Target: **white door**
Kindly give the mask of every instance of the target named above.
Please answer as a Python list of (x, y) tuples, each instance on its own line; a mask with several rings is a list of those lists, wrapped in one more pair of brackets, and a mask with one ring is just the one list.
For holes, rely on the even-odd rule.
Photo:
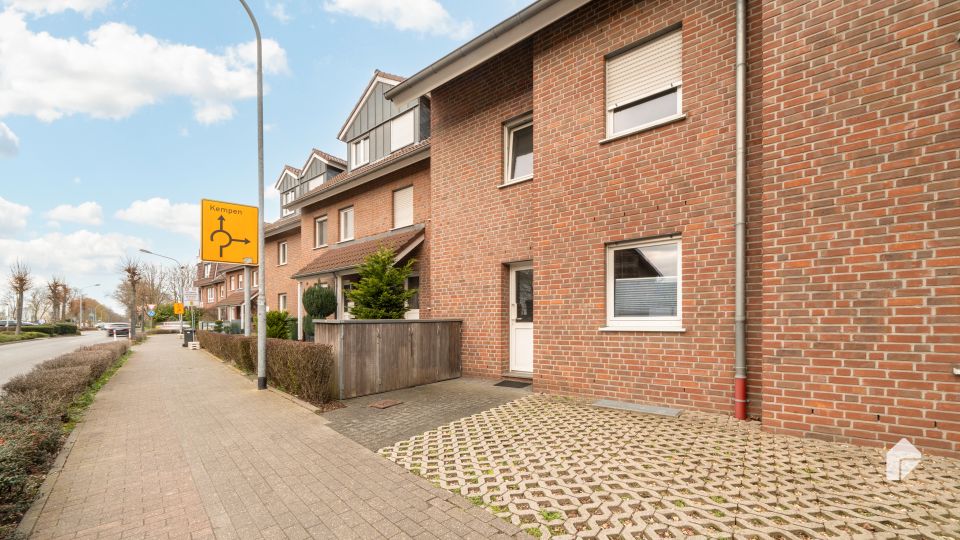
[(534, 296), (533, 291), (533, 270), (531, 262), (511, 265), (510, 272), (510, 371), (533, 373)]

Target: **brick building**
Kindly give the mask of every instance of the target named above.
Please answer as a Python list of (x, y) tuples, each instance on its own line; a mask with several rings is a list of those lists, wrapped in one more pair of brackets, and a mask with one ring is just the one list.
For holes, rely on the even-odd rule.
[[(737, 176), (737, 17), (735, 1), (539, 1), (395, 87), (386, 96), (401, 102), (429, 93), (432, 107), (431, 166), (432, 316), (464, 318), (464, 372), (487, 377), (530, 377), (539, 391), (730, 413), (734, 411)], [(881, 1), (867, 5), (777, 0), (747, 3), (745, 106), (746, 167), (745, 302), (749, 413), (777, 432), (881, 446), (906, 437), (923, 449), (960, 453), (960, 379), (953, 371), (960, 362), (958, 200), (960, 21), (955, 11), (934, 2)]]

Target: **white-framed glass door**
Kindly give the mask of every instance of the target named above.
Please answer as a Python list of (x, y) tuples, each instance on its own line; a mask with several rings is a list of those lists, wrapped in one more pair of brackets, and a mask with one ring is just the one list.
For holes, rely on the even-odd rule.
[(516, 263), (510, 266), (509, 316), (510, 324), (510, 371), (529, 373), (533, 373), (533, 358), (534, 310), (533, 271), (532, 263)]

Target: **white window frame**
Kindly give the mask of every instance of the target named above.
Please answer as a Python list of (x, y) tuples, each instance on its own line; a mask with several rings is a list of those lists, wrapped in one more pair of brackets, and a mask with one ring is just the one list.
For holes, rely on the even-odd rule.
[(212, 267), (211, 263), (206, 263), (204, 267), (204, 276), (205, 278), (209, 278), (211, 273)]
[[(604, 96), (606, 123), (605, 131), (606, 137), (602, 142), (613, 140), (685, 118), (683, 111), (682, 80), (676, 80), (639, 96), (635, 96), (624, 102), (614, 103), (608, 103)], [(673, 114), (636, 126), (617, 132), (613, 131), (614, 110), (625, 108), (669, 92), (675, 89), (677, 97), (677, 109)], [(676, 32), (680, 33), (681, 53), (682, 58), (683, 37), (682, 27), (678, 27), (652, 39), (646, 40), (642, 44), (629, 48), (632, 50), (637, 47), (644, 47)], [(623, 54), (628, 54), (629, 50), (622, 53), (614, 53), (604, 59), (604, 66), (606, 70), (607, 63)], [(608, 91), (605, 83), (604, 92)], [(682, 76), (682, 61), (681, 63), (681, 78)]]
[[(392, 195), (393, 215), (393, 229), (397, 229), (407, 227), (411, 225), (415, 222), (414, 215), (414, 185), (410, 185), (393, 191)], [(397, 218), (397, 195), (408, 190), (410, 194), (410, 210), (409, 223), (399, 224)]]
[[(339, 242), (345, 242), (354, 240), (355, 236), (355, 215), (354, 206), (349, 206), (339, 210), (339, 221), (338, 232)], [(350, 215), (350, 237), (345, 236), (344, 217), (348, 211)]]
[(282, 266), (287, 264), (288, 260), (288, 245), (286, 241), (278, 243), (278, 266)]
[[(390, 122), (390, 134), (391, 136), (390, 147), (392, 153), (407, 146), (412, 145), (415, 141), (415, 124), (414, 109), (411, 109), (394, 117)], [(406, 128), (405, 122), (409, 122), (409, 140), (400, 144), (395, 143), (397, 139), (396, 135), (401, 127)]]
[(216, 299), (216, 292), (215, 288), (211, 287), (207, 289), (207, 302), (214, 302)]
[(296, 199), (296, 190), (288, 190), (282, 194), (282, 216), (285, 217), (294, 213), (294, 211), (285, 207)]
[(278, 293), (278, 311), (285, 311), (287, 307), (287, 293)]
[(238, 289), (242, 289), (243, 287), (244, 274), (242, 273), (237, 274), (238, 280)]
[[(326, 247), (328, 244), (328, 240), (327, 238), (329, 231), (328, 217), (325, 215), (314, 220), (314, 231), (315, 249)], [(319, 237), (320, 222), (324, 223), (324, 236), (322, 244)]]
[[(503, 131), (504, 142), (503, 143), (503, 179), (502, 186), (506, 186), (526, 181), (532, 180), (535, 175), (531, 172), (530, 174), (515, 178), (510, 178), (513, 152), (513, 133), (518, 130), (533, 126), (533, 119), (532, 114), (511, 121), (504, 124)], [(534, 153), (534, 166), (535, 164), (535, 151)]]
[(351, 162), (353, 169), (369, 163), (369, 155), (370, 137), (367, 136), (357, 141), (356, 141), (351, 144)]
[(259, 286), (258, 274), (258, 270), (253, 270), (251, 288), (255, 288)]
[[(605, 249), (606, 273), (606, 326), (600, 329), (604, 331), (648, 331), (681, 332), (685, 331), (682, 324), (683, 308), (683, 253), (682, 239), (678, 237), (662, 238), (620, 242), (607, 245)], [(676, 245), (678, 250), (677, 265), (677, 315), (672, 317), (614, 317), (614, 252), (618, 250), (657, 245)]]

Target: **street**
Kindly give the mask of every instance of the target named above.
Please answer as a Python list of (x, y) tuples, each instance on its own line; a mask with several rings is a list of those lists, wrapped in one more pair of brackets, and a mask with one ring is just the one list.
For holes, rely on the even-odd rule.
[(33, 366), (44, 361), (74, 350), (80, 347), (111, 340), (101, 331), (96, 331), (77, 336), (52, 338), (24, 341), (0, 346), (0, 386), (15, 376), (29, 371)]

